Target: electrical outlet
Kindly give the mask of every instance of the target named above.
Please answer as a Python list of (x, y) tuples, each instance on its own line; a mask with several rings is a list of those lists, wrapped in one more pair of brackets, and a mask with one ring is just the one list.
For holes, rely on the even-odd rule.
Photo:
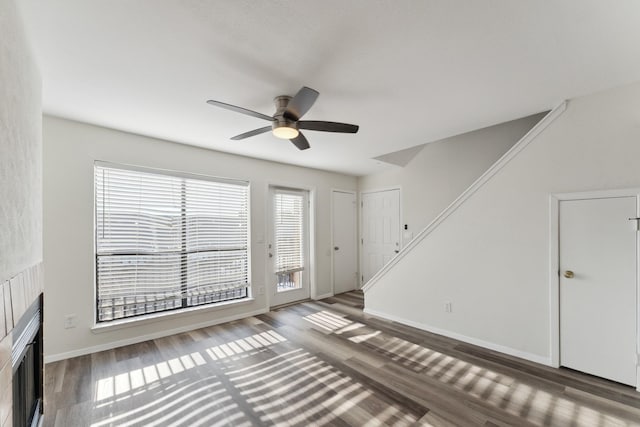
[(67, 329), (75, 328), (77, 325), (77, 315), (75, 314), (71, 314), (64, 316), (64, 328)]
[(445, 302), (445, 312), (450, 313), (452, 312), (452, 303), (450, 302)]
[(260, 286), (259, 288), (258, 286), (258, 295), (263, 295), (264, 293), (264, 286)]

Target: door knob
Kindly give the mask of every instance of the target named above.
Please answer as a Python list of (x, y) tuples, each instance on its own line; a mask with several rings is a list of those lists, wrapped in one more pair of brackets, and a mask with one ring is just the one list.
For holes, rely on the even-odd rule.
[(273, 254), (272, 253), (268, 253), (269, 258), (272, 258), (273, 256)]
[(394, 251), (396, 254), (399, 253), (399, 250), (394, 250)]
[(335, 251), (339, 250), (339, 247), (338, 246), (334, 246), (334, 250), (337, 250)]
[(569, 270), (566, 270), (564, 273), (564, 277), (570, 279), (574, 277), (574, 272)]

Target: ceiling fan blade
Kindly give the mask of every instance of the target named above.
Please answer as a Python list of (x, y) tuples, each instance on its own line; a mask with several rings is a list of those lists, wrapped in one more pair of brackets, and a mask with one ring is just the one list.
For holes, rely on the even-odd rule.
[(320, 93), (306, 86), (301, 88), (298, 92), (289, 102), (284, 113), (285, 118), (296, 121), (300, 119), (313, 105)]
[(270, 121), (273, 121), (273, 117), (257, 112), (240, 107), (218, 101), (212, 100), (208, 100), (207, 103), (211, 105), (223, 108), (229, 110), (247, 115), (258, 118)]
[(300, 150), (304, 150), (310, 148), (310, 146), (307, 140), (303, 134), (299, 133), (297, 137), (289, 140)]
[(304, 129), (308, 130), (329, 132), (350, 133), (357, 133), (359, 129), (358, 125), (334, 122), (322, 121), (300, 121), (296, 124), (299, 129)]
[(258, 135), (272, 130), (272, 126), (267, 126), (260, 128), (237, 135), (231, 138), (231, 140), (241, 140), (250, 137)]

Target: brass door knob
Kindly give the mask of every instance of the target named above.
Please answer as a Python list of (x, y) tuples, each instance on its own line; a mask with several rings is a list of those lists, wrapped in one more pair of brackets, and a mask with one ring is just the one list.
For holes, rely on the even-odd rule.
[(568, 270), (564, 272), (564, 277), (570, 279), (574, 277), (574, 272), (569, 270)]

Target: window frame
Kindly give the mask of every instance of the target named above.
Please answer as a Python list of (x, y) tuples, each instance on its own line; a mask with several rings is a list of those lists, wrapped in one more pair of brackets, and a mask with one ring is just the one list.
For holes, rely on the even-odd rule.
[[(97, 332), (101, 330), (117, 329), (123, 325), (143, 323), (168, 316), (174, 317), (192, 313), (227, 308), (232, 305), (244, 304), (254, 301), (252, 293), (251, 242), (251, 181), (195, 173), (133, 165), (99, 160), (95, 160), (93, 164), (93, 183), (94, 197), (93, 210), (94, 240), (93, 244), (94, 292), (93, 302), (94, 324), (93, 330)], [(159, 175), (169, 177), (238, 185), (246, 187), (247, 196), (246, 205), (246, 250), (247, 272), (246, 295), (243, 297), (192, 305), (185, 305), (186, 297), (182, 297), (183, 302), (181, 307), (174, 308), (127, 316), (109, 320), (99, 320), (99, 310), (98, 251), (98, 193), (96, 183), (96, 173), (97, 167)], [(182, 279), (180, 285), (181, 289), (187, 284), (186, 279)], [(181, 259), (187, 253), (180, 252)], [(180, 263), (180, 269), (186, 267), (186, 260), (184, 266)], [(180, 242), (186, 244), (186, 238)], [(182, 228), (181, 235), (186, 231)]]

